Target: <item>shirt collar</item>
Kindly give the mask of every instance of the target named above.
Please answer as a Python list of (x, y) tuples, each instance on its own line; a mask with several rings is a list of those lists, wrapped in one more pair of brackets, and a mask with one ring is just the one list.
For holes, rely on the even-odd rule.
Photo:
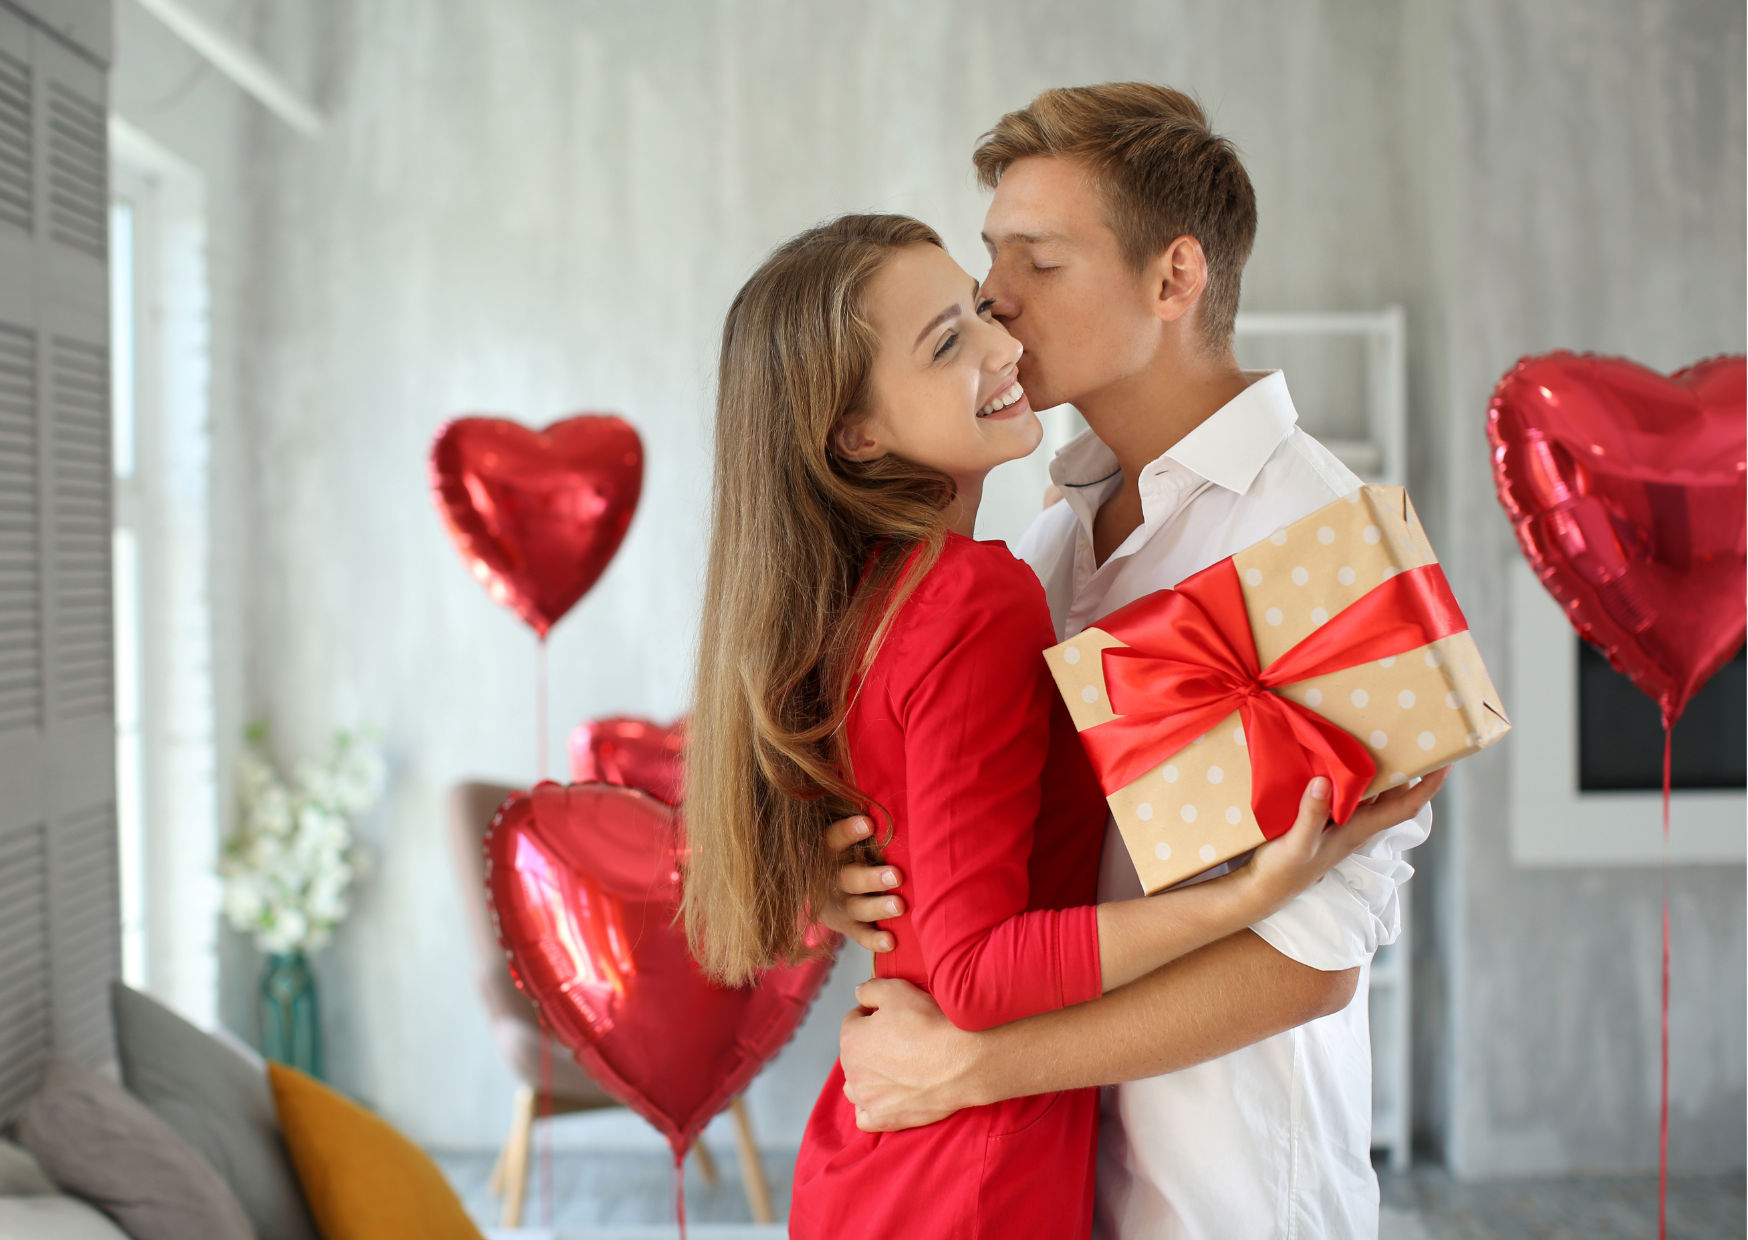
[[(1168, 450), (1153, 465), (1168, 459), (1225, 489), (1241, 494), (1248, 490), (1255, 477), (1296, 424), (1298, 416), (1281, 371), (1245, 372), (1252, 380), (1246, 388)], [(1116, 455), (1089, 428), (1058, 451), (1049, 470), (1053, 482), (1064, 490), (1100, 491), (1098, 484), (1113, 480), (1120, 470)]]
[(1262, 468), (1295, 426), (1298, 417), (1281, 370), (1245, 373), (1257, 376), (1245, 389), (1175, 444), (1163, 455), (1225, 489), (1243, 495)]

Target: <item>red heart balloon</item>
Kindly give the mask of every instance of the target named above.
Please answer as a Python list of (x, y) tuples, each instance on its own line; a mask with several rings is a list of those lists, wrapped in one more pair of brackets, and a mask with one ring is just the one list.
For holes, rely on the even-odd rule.
[(459, 552), (494, 600), (512, 609), (542, 637), (594, 584), (619, 548), (640, 497), (643, 466), (642, 446), (635, 430), (618, 416), (586, 414), (555, 422), (539, 432), (502, 418), (466, 417), (451, 421), (439, 431), (429, 455), (434, 499)]
[(644, 790), (669, 805), (679, 805), (683, 795), (683, 771), (684, 719), (665, 726), (646, 720), (628, 717), (613, 717), (581, 723), (570, 733), (569, 746), (572, 781), (582, 783), (591, 781)]
[(1667, 377), (1626, 359), (1559, 352), (1523, 359), (1496, 385), (1487, 420), (1497, 489), (1527, 558), (1578, 631), (1660, 706), (1671, 727), (1693, 694), (1742, 643), (1747, 625), (1745, 501), (1748, 497), (1748, 364), (1741, 355), (1707, 360)]
[(832, 968), (829, 954), (772, 970), (755, 986), (730, 990), (707, 981), (690, 956), (683, 927), (676, 922), (678, 811), (642, 791), (605, 785), (543, 783), (504, 802), (486, 836), (487, 891), (499, 937), (517, 983), (591, 1077), (662, 1131), (679, 1158), (708, 1121), (743, 1091), (762, 1066), (791, 1038)]

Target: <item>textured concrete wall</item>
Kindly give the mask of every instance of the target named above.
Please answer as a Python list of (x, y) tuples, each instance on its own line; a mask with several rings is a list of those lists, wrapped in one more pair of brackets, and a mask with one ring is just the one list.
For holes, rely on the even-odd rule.
[[(314, 745), (333, 724), (371, 718), (386, 730), (396, 771), (392, 802), (368, 826), (380, 862), (350, 926), (323, 960), (335, 1075), (426, 1141), (478, 1145), (498, 1138), (510, 1085), (489, 1045), (464, 970), (466, 948), (439, 826), (442, 788), (463, 775), (531, 776), (533, 641), (463, 573), (425, 498), (424, 446), (443, 417), (472, 409), (540, 421), (580, 406), (622, 411), (643, 429), (650, 452), (644, 503), (619, 560), (550, 643), (555, 722), (620, 711), (668, 717), (684, 708), (703, 548), (713, 353), (725, 303), (768, 247), (811, 222), (850, 209), (907, 210), (937, 225), (966, 267), (979, 274), (982, 198), (972, 186), (967, 157), (980, 130), (1046, 85), (1142, 76), (1196, 88), (1249, 156), (1261, 194), (1263, 232), (1246, 285), (1247, 307), (1361, 309), (1415, 297), (1408, 185), (1411, 141), (1399, 112), (1403, 23), (1395, 4), (1076, 5), (891, 3), (626, 5), (374, 0), (310, 12), (273, 5), (260, 28), (264, 47), (319, 94), (332, 128), (311, 143), (269, 126), (259, 132), (258, 227), (248, 414), (250, 705), (272, 718), (287, 752)], [(842, 987), (754, 1093), (754, 1109), (773, 1144), (792, 1143), (833, 1056)], [(1045, 462), (1018, 465), (991, 501), (985, 529), (1016, 534), (1035, 510)]]
[[(1449, 557), (1479, 642), (1502, 685), (1509, 682), (1507, 567), (1518, 552), (1492, 493), (1483, 432), (1490, 385), (1521, 355), (1561, 347), (1624, 354), (1664, 370), (1744, 346), (1743, 10), (1739, 4), (1685, 0), (1544, 0), (1533, 5), (1487, 0), (1451, 6), (1448, 52), (1452, 278), (1447, 303), (1451, 411), (1445, 439), (1454, 505)], [(1657, 1074), (1661, 880), (1656, 870), (1516, 870), (1509, 857), (1508, 781), (1539, 775), (1516, 767), (1509, 742), (1461, 768), (1458, 821), (1446, 836), (1445, 933), (1452, 978), (1446, 1151), (1455, 1170), (1472, 1176), (1653, 1168), (1657, 1162)], [(1671, 1165), (1693, 1171), (1740, 1167), (1744, 1157), (1744, 875), (1741, 866), (1691, 866), (1676, 868), (1670, 885), (1674, 936)]]

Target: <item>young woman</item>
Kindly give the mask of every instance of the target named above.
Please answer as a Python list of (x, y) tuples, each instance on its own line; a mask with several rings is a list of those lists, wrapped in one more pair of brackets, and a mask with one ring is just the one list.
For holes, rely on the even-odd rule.
[[(1311, 782), (1296, 826), (1236, 873), (1152, 899), (1094, 905), (1106, 804), (1039, 652), (1055, 640), (1039, 581), (1001, 545), (971, 539), (983, 481), (990, 468), (1034, 451), (1042, 431), (1017, 380), (1018, 344), (979, 307), (977, 283), (951, 260), (933, 230), (904, 216), (848, 216), (802, 234), (779, 248), (741, 290), (727, 316), (720, 359), (712, 543), (688, 759), (686, 921), (695, 954), (712, 976), (732, 985), (814, 950), (838, 859), (823, 845), (827, 825), (854, 812), (872, 816), (885, 857), (907, 876), (893, 921), (898, 948), (877, 958), (877, 973), (923, 986), (961, 1028), (983, 1028), (1085, 1001), (1268, 915), (1363, 840), (1327, 832), (1327, 780)], [(888, 1134), (861, 1133), (836, 1069), (816, 1102), (797, 1165), (789, 1229), (794, 1237), (1075, 1237), (1091, 1231), (1097, 1091), (1028, 1097), (962, 1112), (927, 1128)]]

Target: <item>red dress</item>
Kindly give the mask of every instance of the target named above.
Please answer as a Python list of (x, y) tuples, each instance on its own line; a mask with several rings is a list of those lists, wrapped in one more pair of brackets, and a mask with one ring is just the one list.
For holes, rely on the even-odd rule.
[[(876, 957), (877, 976), (902, 978), (928, 991), (959, 1028), (981, 1029), (1095, 998), (1102, 993), (1095, 904), (1106, 804), (1040, 653), (1055, 642), (1044, 594), (1035, 576), (1002, 545), (949, 536), (943, 555), (898, 614), (847, 716), (849, 748), (858, 787), (891, 817), (892, 835), (883, 855), (905, 874), (906, 915), (883, 924), (897, 937), (896, 950)], [(824, 1240), (1088, 1236), (1092, 1217), (1098, 1101), (1093, 1089), (1034, 1096), (963, 1111), (933, 1126), (887, 1134), (864, 1134), (856, 1126), (838, 1065), (822, 1090), (803, 1139), (794, 1180), (789, 1235)]]

